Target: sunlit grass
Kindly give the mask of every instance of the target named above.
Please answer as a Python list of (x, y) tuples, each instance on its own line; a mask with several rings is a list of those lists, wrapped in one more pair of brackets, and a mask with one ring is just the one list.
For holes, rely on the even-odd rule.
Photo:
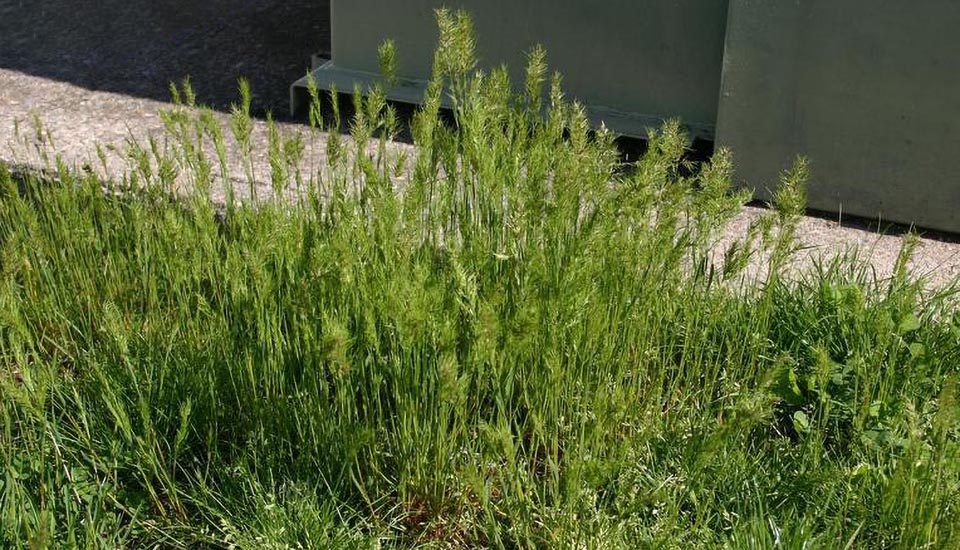
[[(224, 141), (231, 134), (249, 160), (249, 90), (244, 87), (229, 130), (221, 129), (185, 86), (177, 90), (181, 105), (163, 116), (176, 149), (131, 146), (134, 169), (125, 181), (108, 183), (60, 167), (58, 177), (0, 174), (0, 461), (0, 539), (5, 547), (513, 547), (953, 548), (960, 544), (960, 407), (957, 403), (960, 327), (953, 288), (928, 292), (905, 268), (913, 242), (909, 237), (894, 277), (878, 281), (854, 254), (788, 272), (797, 221), (803, 212), (804, 163), (785, 175), (775, 207), (736, 245), (717, 254), (716, 242), (746, 197), (731, 189), (732, 160), (723, 150), (705, 165), (688, 165), (681, 126), (671, 123), (652, 136), (647, 154), (628, 170), (621, 169), (610, 133), (589, 131), (582, 109), (563, 100), (558, 77), (548, 85), (544, 53), (533, 51), (523, 92), (514, 93), (505, 71), (475, 73), (468, 20), (443, 12), (435, 76), (412, 126), (417, 152), (409, 158), (385, 145), (401, 124), (380, 89), (357, 99), (350, 140), (332, 133), (323, 170), (302, 174), (303, 143), (271, 130), (272, 197), (256, 197), (253, 162), (242, 164), (250, 188), (233, 192)], [(439, 122), (443, 93), (452, 93), (456, 124)], [(173, 181), (185, 175), (195, 192), (175, 196)], [(229, 187), (223, 206), (208, 196), (217, 185)], [(324, 119), (317, 92), (310, 118), (318, 127)], [(384, 46), (386, 83), (390, 81), (393, 47)]]

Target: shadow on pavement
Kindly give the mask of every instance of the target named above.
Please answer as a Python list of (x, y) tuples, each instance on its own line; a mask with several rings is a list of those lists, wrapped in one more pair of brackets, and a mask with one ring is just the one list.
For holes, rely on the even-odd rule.
[(248, 77), (254, 93), (254, 108), (259, 116), (270, 110), (280, 119), (288, 118), (289, 85), (307, 71), (312, 53), (329, 50), (329, 0), (0, 0), (0, 68), (75, 84), (83, 88), (169, 101), (169, 83), (190, 75), (200, 102), (225, 111), (236, 98), (237, 77)]

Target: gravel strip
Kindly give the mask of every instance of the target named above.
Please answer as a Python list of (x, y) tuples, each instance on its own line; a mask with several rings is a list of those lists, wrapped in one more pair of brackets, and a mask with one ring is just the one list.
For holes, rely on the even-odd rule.
[[(159, 101), (85, 89), (78, 86), (0, 68), (0, 144), (6, 144), (0, 151), (0, 160), (26, 166), (40, 166), (44, 163), (34, 145), (33, 114), (39, 114), (44, 128), (52, 139), (52, 146), (47, 149), (48, 154), (58, 153), (71, 165), (101, 168), (96, 149), (97, 142), (115, 151), (109, 153), (105, 176), (115, 178), (122, 174), (127, 166), (121, 153), (128, 139), (135, 139), (143, 143), (148, 136), (163, 136), (163, 126), (157, 112), (172, 106)], [(856, 247), (868, 258), (879, 276), (884, 278), (892, 272), (902, 241), (901, 236), (883, 235), (856, 227), (845, 227), (836, 221), (807, 216), (801, 223), (798, 235), (802, 251), (797, 265)], [(941, 286), (960, 276), (960, 243), (939, 239), (922, 238), (911, 266), (915, 274), (926, 276), (933, 286)], [(308, 174), (324, 163), (323, 134), (312, 135), (301, 123), (279, 123), (280, 131), (289, 135), (299, 132), (307, 134), (308, 152), (304, 168)], [(763, 213), (763, 208), (746, 206), (731, 225), (721, 246), (744, 234), (752, 221)], [(255, 121), (254, 151), (266, 151), (267, 135), (265, 121)], [(255, 158), (255, 171), (265, 179), (269, 171), (268, 161), (262, 153)], [(232, 175), (243, 174), (239, 152), (231, 151)], [(259, 181), (260, 196), (270, 193), (268, 181)], [(228, 125), (227, 114), (217, 113), (223, 125)], [(15, 134), (14, 127), (19, 125), (20, 135)], [(396, 143), (397, 149), (410, 147)]]

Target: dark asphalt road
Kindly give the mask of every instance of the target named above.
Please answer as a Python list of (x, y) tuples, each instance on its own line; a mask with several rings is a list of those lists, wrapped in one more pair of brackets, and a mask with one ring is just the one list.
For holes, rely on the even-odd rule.
[(190, 75), (201, 102), (225, 110), (236, 97), (237, 77), (246, 76), (253, 87), (256, 112), (271, 110), (280, 118), (287, 114), (289, 84), (306, 73), (312, 52), (329, 50), (329, 0), (0, 0), (0, 68), (63, 81), (87, 88), (163, 100), (169, 99), (168, 84)]

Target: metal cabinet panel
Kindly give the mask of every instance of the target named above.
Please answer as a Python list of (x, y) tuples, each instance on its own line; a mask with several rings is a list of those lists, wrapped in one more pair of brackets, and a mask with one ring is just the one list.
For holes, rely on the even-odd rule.
[(727, 8), (727, 0), (608, 0), (601, 2), (582, 0), (465, 0), (443, 2), (435, 0), (334, 0), (332, 7), (332, 60), (314, 75), (321, 87), (365, 82), (378, 70), (377, 46), (389, 37), (396, 41), (400, 75), (408, 79), (407, 89), (395, 90), (394, 99), (414, 101), (420, 98), (416, 84), (429, 78), (437, 34), (434, 10), (443, 5), (467, 10), (474, 19), (481, 65), (487, 67), (508, 63), (516, 81), (520, 81), (526, 54), (538, 42), (547, 50), (550, 67), (563, 73), (565, 92), (587, 105), (593, 119), (624, 134), (644, 135), (647, 126), (657, 126), (663, 118), (679, 117), (695, 134), (711, 137), (715, 126)]
[(788, 168), (798, 153), (809, 157), (812, 179), (808, 188), (809, 207), (951, 231), (960, 231), (960, 179), (952, 161), (960, 136), (960, 35), (955, 28), (960, 19), (960, 4), (954, 0), (928, 0), (924, 2), (853, 0), (801, 0), (794, 2), (771, 2), (767, 0), (731, 0), (726, 41), (717, 134), (718, 144), (731, 148), (741, 182), (755, 189), (758, 196), (767, 198), (781, 171)]

